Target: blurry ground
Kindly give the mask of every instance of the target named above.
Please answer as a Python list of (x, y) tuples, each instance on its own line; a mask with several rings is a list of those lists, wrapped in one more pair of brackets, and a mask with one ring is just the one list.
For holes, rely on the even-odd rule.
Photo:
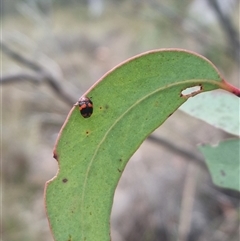
[[(199, 1), (158, 1), (130, 1), (108, 2), (90, 10), (85, 5), (72, 1), (61, 5), (54, 2), (42, 1), (9, 2), (3, 6), (2, 26), (3, 40), (16, 51), (48, 68), (75, 101), (107, 71), (127, 58), (145, 51), (157, 48), (176, 47), (195, 51), (209, 58), (232, 84), (239, 85), (239, 75), (238, 62), (232, 52), (224, 32), (208, 7), (199, 5)], [(129, 162), (121, 179), (115, 196), (112, 217), (112, 241), (239, 241), (239, 212), (238, 208), (239, 195), (214, 187), (206, 169), (195, 160), (191, 160), (150, 140), (146, 140)], [(71, 107), (51, 91), (46, 83), (35, 84), (30, 82), (19, 82), (2, 86), (2, 121), (3, 131), (2, 135), (3, 199), (3, 241), (31, 240), (40, 241), (53, 240), (50, 233), (44, 208), (43, 196), (44, 184), (56, 174), (58, 164), (52, 157), (52, 151), (57, 134)], [(177, 111), (154, 134), (201, 158), (196, 147), (197, 143), (210, 142), (214, 143), (221, 139), (228, 137), (225, 133)], [(33, 72), (2, 53), (2, 72), (4, 76), (21, 72)], [(232, 4), (227, 10), (232, 22), (237, 26), (240, 6)]]

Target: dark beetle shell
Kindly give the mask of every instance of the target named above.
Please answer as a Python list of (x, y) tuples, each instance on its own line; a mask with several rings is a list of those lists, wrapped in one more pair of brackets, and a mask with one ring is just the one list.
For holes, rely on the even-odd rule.
[(92, 115), (93, 111), (93, 104), (91, 100), (87, 97), (81, 97), (78, 102), (79, 108), (81, 114), (84, 118), (88, 118)]

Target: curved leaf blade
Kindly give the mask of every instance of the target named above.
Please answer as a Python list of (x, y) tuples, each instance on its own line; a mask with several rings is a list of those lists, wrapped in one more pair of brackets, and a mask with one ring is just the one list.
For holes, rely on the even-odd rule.
[[(93, 115), (85, 120), (79, 113), (78, 108), (73, 107), (60, 133), (54, 152), (59, 164), (59, 171), (56, 177), (47, 183), (45, 191), (46, 207), (50, 225), (56, 241), (75, 240), (81, 241), (86, 240), (110, 240), (109, 222), (112, 203), (115, 189), (123, 171), (129, 159), (148, 135), (159, 126), (182, 104), (190, 97), (198, 93), (223, 87), (223, 81), (215, 67), (206, 59), (193, 53), (182, 50), (166, 49), (146, 53), (131, 59), (118, 66), (103, 77), (85, 94), (93, 101), (94, 109)], [(192, 86), (201, 86), (201, 91), (188, 96), (182, 96), (181, 91)]]

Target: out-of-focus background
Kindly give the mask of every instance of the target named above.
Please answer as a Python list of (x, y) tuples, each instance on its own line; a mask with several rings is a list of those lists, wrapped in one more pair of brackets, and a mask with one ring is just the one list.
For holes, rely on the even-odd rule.
[[(57, 163), (52, 157), (52, 150), (58, 133), (71, 107), (83, 93), (105, 73), (117, 64), (137, 54), (153, 49), (175, 47), (195, 51), (211, 60), (230, 83), (239, 86), (239, 0), (233, 0), (95, 0), (17, 0), (8, 0), (1, 3), (1, 12), (2, 44), (1, 54), (2, 138), (2, 164), (3, 226), (2, 233), (4, 241), (52, 241), (44, 207), (43, 195), (45, 182), (52, 178), (57, 172)], [(111, 219), (112, 241), (239, 241), (239, 194), (232, 191), (218, 188), (213, 184), (203, 160), (197, 149), (197, 144), (209, 142), (214, 143), (221, 139), (231, 136), (181, 112), (177, 111), (158, 129), (142, 145), (129, 162), (118, 185), (115, 196)]]

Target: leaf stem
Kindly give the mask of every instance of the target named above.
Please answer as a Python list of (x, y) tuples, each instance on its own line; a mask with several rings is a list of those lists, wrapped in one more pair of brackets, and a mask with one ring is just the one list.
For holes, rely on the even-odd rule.
[(223, 79), (221, 83), (219, 84), (220, 88), (221, 88), (229, 92), (230, 92), (235, 95), (239, 97), (240, 97), (240, 89), (232, 85)]

